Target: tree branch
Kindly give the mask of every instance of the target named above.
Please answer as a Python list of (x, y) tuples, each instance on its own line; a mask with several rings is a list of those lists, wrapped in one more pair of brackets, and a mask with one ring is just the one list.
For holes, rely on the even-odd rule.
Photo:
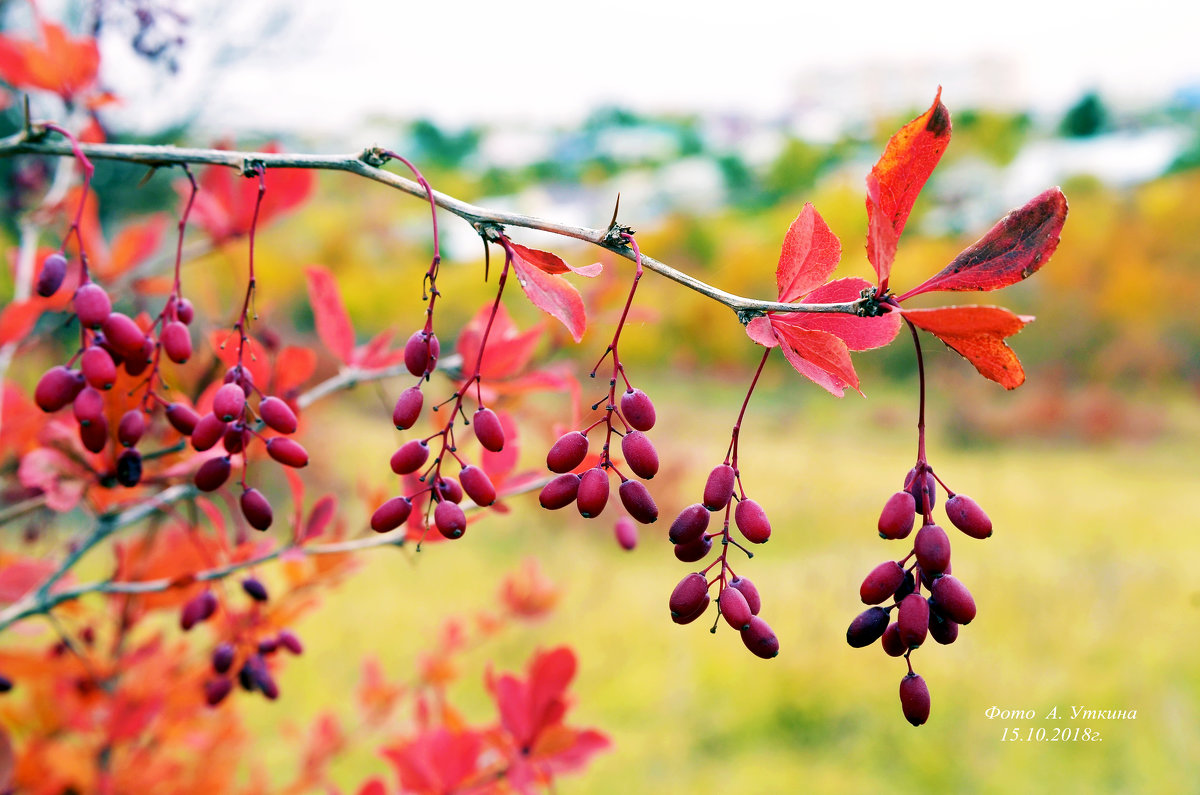
[[(255, 167), (343, 171), (370, 179), (424, 200), (429, 198), (429, 193), (418, 183), (380, 168), (390, 159), (385, 150), (374, 146), (356, 154), (295, 154), (118, 144), (80, 144), (80, 148), (89, 158), (142, 164), (152, 168), (185, 164), (213, 165), (234, 168), (244, 175), (252, 172)], [(433, 190), (432, 199), (435, 204), (467, 221), (482, 235), (488, 235), (488, 229), (497, 225), (533, 229), (590, 243), (633, 261), (635, 257), (633, 249), (621, 238), (616, 224), (604, 230), (575, 226), (531, 216), (479, 207)], [(874, 316), (880, 311), (873, 295), (849, 302), (793, 304), (753, 299), (725, 292), (642, 253), (641, 262), (645, 268), (735, 310), (742, 323), (766, 312), (797, 313), (826, 313)], [(0, 157), (27, 154), (65, 157), (74, 155), (69, 143), (46, 141), (46, 128), (34, 124), (32, 136), (24, 130), (0, 140)]]

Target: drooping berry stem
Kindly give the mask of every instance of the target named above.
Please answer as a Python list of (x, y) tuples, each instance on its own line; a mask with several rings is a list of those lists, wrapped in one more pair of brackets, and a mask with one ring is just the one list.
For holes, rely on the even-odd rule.
[(249, 308), (256, 286), (254, 266), (255, 237), (261, 205), (266, 191), (265, 178), (265, 169), (260, 164), (251, 168), (257, 176), (259, 183), (250, 225), (248, 232), (248, 283), (239, 320), (235, 327), (239, 332), (238, 366), (242, 367), (245, 344), (248, 338), (247, 331)]
[(926, 393), (925, 375), (922, 350), (916, 327), (905, 317), (905, 322), (910, 330), (914, 343), (918, 370), (919, 392), (918, 441), (918, 468), (926, 463), (925, 428), (925, 415)]
[(187, 164), (181, 165), (190, 183), (190, 193), (179, 220), (178, 225), (178, 238), (177, 242), (172, 295), (178, 299), (181, 292), (181, 270), (183, 255), (183, 247), (186, 228), (195, 199), (199, 189), (193, 173)]
[[(773, 349), (766, 348), (750, 384), (732, 431), (731, 440), (727, 453), (725, 461), (731, 465), (736, 472), (738, 468), (738, 444), (741, 426), (751, 397), (767, 361)], [(739, 492), (744, 499), (744, 492), (740, 488), (740, 473), (739, 475)]]
[(58, 133), (67, 139), (74, 155), (84, 173), (81, 197), (77, 207), (74, 221), (63, 239), (62, 250), (64, 250), (68, 240), (73, 233), (78, 244), (82, 271), (82, 279), (85, 283), (88, 279), (87, 261), (80, 229), (84, 210), (90, 186), (94, 173), (94, 166), (83, 151), (77, 138), (67, 130), (53, 123), (45, 123), (41, 125), (44, 129)]

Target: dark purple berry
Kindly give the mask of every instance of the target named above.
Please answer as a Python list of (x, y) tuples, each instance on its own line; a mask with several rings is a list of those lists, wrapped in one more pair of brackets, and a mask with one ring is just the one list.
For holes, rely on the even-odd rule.
[(621, 502), (632, 518), (643, 524), (652, 524), (658, 519), (658, 508), (645, 486), (639, 481), (630, 479), (620, 484), (618, 491)]
[(735, 523), (738, 529), (749, 542), (759, 544), (764, 543), (769, 539), (771, 532), (771, 526), (761, 505), (752, 499), (743, 499), (738, 502), (734, 510)]
[(639, 477), (647, 480), (652, 479), (659, 469), (659, 458), (656, 450), (650, 440), (640, 431), (635, 430), (626, 434), (621, 440), (622, 454), (632, 471)]
[(265, 496), (255, 488), (249, 488), (244, 491), (240, 499), (241, 510), (248, 523), (256, 530), (264, 531), (269, 528), (273, 520), (273, 513), (271, 505)]
[(572, 431), (563, 435), (556, 441), (547, 454), (547, 466), (552, 472), (561, 473), (570, 472), (582, 463), (587, 454), (589, 445), (587, 436), (578, 431)]
[(667, 534), (671, 542), (677, 544), (688, 544), (701, 537), (707, 529), (709, 521), (709, 511), (702, 505), (698, 503), (683, 509), (673, 522)]
[(402, 392), (395, 405), (392, 416), (395, 427), (400, 430), (405, 430), (412, 427), (419, 419), (423, 406), (423, 394), (419, 387), (414, 386), (407, 389)]
[(959, 624), (942, 616), (937, 610), (932, 610), (929, 628), (929, 635), (938, 643), (942, 645), (949, 645), (955, 642), (959, 633)]
[(580, 476), (570, 473), (556, 477), (544, 486), (539, 495), (539, 501), (542, 507), (551, 510), (558, 510), (574, 502), (577, 496), (581, 480)]
[(136, 449), (125, 449), (118, 458), (116, 465), (116, 478), (119, 484), (127, 488), (135, 486), (140, 482), (143, 470), (142, 456)]
[(678, 560), (685, 562), (696, 562), (705, 558), (711, 550), (712, 546), (712, 541), (710, 537), (706, 536), (701, 536), (693, 541), (683, 544), (676, 544), (674, 547), (674, 553)]
[(231, 679), (224, 677), (219, 678), (206, 681), (204, 685), (205, 701), (208, 706), (214, 707), (221, 703), (229, 694), (232, 691), (233, 683)]
[(479, 408), (473, 416), (473, 426), (475, 435), (484, 448), (492, 452), (499, 452), (503, 449), (505, 441), (504, 432), (498, 416), (491, 409)]
[(436, 486), (437, 495), (442, 500), (457, 504), (461, 503), (464, 495), (464, 491), (457, 479), (450, 477), (442, 477), (438, 479)]
[(407, 370), (414, 376), (421, 377), (434, 370), (440, 351), (440, 345), (435, 334), (421, 330), (414, 333), (406, 343), (404, 351), (404, 359)]
[(654, 406), (649, 397), (641, 389), (631, 389), (622, 394), (621, 401), (621, 414), (633, 429), (645, 432), (652, 429), (656, 421), (656, 414)]
[(108, 425), (104, 417), (80, 427), (80, 438), (84, 448), (93, 453), (100, 453), (105, 448), (108, 438)]
[(182, 609), (180, 622), (181, 628), (185, 631), (189, 630), (198, 623), (208, 620), (214, 613), (217, 607), (217, 601), (215, 595), (210, 591), (205, 590), (185, 603)]
[(879, 604), (894, 594), (904, 581), (905, 573), (900, 564), (894, 561), (887, 561), (880, 564), (869, 573), (860, 586), (860, 598), (864, 604)]
[(194, 477), (194, 483), (199, 490), (207, 492), (214, 491), (222, 486), (229, 477), (231, 469), (230, 459), (226, 457), (216, 457), (207, 460), (199, 467)]
[(245, 593), (250, 596), (253, 600), (260, 602), (266, 602), (269, 597), (268, 592), (264, 584), (256, 578), (251, 577), (242, 581), (241, 585)]
[(676, 585), (669, 599), (669, 607), (671, 615), (675, 618), (691, 614), (708, 599), (708, 584), (704, 575), (697, 573), (691, 573), (686, 576)]
[(704, 507), (711, 511), (723, 510), (728, 504), (733, 494), (735, 482), (735, 471), (729, 464), (721, 464), (714, 468), (708, 476), (704, 490), (703, 503)]
[(595, 467), (584, 472), (580, 479), (577, 496), (577, 506), (580, 513), (584, 518), (593, 518), (601, 514), (608, 501), (610, 488), (608, 475), (601, 467)]
[(190, 408), (180, 403), (171, 403), (166, 407), (165, 412), (168, 422), (180, 433), (185, 436), (190, 436), (194, 431), (200, 419), (196, 412)]
[(899, 632), (899, 624), (896, 622), (891, 622), (885, 630), (881, 638), (881, 643), (885, 652), (890, 656), (895, 657), (903, 656), (908, 651), (908, 647), (904, 645)]
[(870, 645), (881, 637), (889, 624), (889, 614), (883, 607), (872, 607), (861, 613), (851, 622), (846, 635), (847, 641), (850, 646), (856, 648), (862, 648)]
[(882, 511), (878, 523), (878, 532), (881, 537), (895, 540), (907, 537), (913, 528), (915, 520), (915, 503), (912, 495), (905, 491), (901, 491), (889, 498)]
[[(936, 505), (937, 490), (936, 485), (936, 480), (931, 470), (926, 469), (922, 480), (916, 477), (917, 468), (915, 466), (908, 474), (905, 481), (905, 488), (914, 498), (916, 512), (923, 514), (927, 511), (931, 511)], [(928, 505), (924, 504), (927, 498)]]
[(191, 444), (196, 451), (204, 451), (210, 449), (220, 441), (228, 428), (228, 424), (211, 413), (207, 413), (197, 422), (191, 435)]
[(61, 286), (65, 277), (67, 266), (67, 260), (60, 251), (47, 256), (37, 280), (36, 291), (41, 297), (49, 297), (55, 294)]
[(242, 452), (250, 437), (250, 433), (241, 422), (237, 422), (229, 425), (222, 438), (222, 442), (226, 451), (231, 454), (236, 454)]
[(760, 658), (771, 659), (779, 654), (779, 640), (768, 624), (758, 616), (752, 616), (748, 626), (741, 631), (741, 637), (744, 644), (750, 651)]
[(899, 691), (904, 717), (914, 726), (920, 726), (926, 722), (929, 715), (931, 703), (929, 691), (923, 677), (915, 674), (908, 674), (901, 681)]
[[(114, 312), (110, 314), (103, 320), (102, 327), (106, 339), (118, 352), (127, 357), (133, 357), (141, 352), (147, 341), (145, 334), (134, 320), (121, 313)], [(128, 369), (128, 360), (125, 367)]]
[(758, 591), (755, 585), (748, 579), (741, 577), (736, 577), (729, 582), (730, 587), (738, 589), (745, 597), (752, 614), (757, 615), (761, 608), (761, 599)]
[(672, 621), (677, 624), (682, 625), (688, 624), (700, 618), (706, 611), (711, 600), (706, 592), (699, 606), (691, 613), (686, 615), (676, 616), (672, 615)]
[(401, 496), (392, 498), (377, 508), (372, 515), (370, 522), (371, 528), (376, 532), (382, 533), (391, 531), (404, 523), (409, 517), (412, 507), (411, 501), (406, 497)]
[(178, 320), (186, 325), (190, 325), (194, 318), (194, 308), (191, 302), (186, 298), (180, 298), (176, 306), (176, 316)]
[(230, 670), (234, 661), (236, 653), (235, 647), (230, 643), (226, 642), (222, 642), (215, 647), (212, 654), (212, 667), (215, 673), (220, 674), (225, 674)]
[(965, 495), (957, 494), (947, 500), (945, 504), (945, 511), (952, 524), (966, 534), (974, 538), (983, 539), (990, 537), (992, 533), (992, 524), (990, 519), (974, 500)]
[(77, 422), (82, 426), (87, 426), (91, 424), (101, 422), (104, 418), (105, 405), (103, 396), (95, 388), (88, 386), (78, 393), (73, 402), (73, 414)]
[(291, 631), (287, 629), (283, 629), (278, 633), (277, 638), (279, 645), (286, 649), (294, 655), (301, 655), (303, 652), (303, 646), (299, 638)]

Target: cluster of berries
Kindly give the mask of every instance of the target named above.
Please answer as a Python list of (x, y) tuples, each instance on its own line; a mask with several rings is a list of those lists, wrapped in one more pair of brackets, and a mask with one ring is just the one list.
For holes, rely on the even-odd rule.
[[(919, 461), (907, 475), (903, 489), (888, 499), (877, 523), (881, 538), (896, 540), (907, 538), (912, 532), (918, 512), (924, 519), (908, 555), (900, 561), (887, 561), (876, 566), (859, 586), (862, 603), (872, 606), (855, 618), (847, 631), (847, 642), (858, 649), (880, 641), (885, 652), (892, 657), (905, 657), (909, 670), (900, 683), (900, 695), (903, 714), (916, 727), (929, 719), (930, 695), (924, 679), (913, 671), (910, 656), (929, 637), (946, 646), (957, 639), (960, 626), (970, 623), (976, 615), (976, 606), (968, 589), (951, 573), (951, 543), (945, 531), (933, 521), (932, 512), (937, 500), (937, 487), (940, 482), (926, 461)], [(992, 535), (992, 523), (986, 514), (970, 497), (947, 490), (946, 514), (952, 524), (967, 535), (981, 540)]]

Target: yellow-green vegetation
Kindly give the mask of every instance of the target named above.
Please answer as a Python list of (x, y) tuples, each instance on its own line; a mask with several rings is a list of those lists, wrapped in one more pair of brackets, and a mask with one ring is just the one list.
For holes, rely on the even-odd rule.
[[(652, 484), (665, 518), (643, 531), (638, 549), (624, 554), (612, 539), (613, 510), (587, 523), (569, 509), (552, 514), (536, 510), (534, 497), (516, 498), (513, 513), (472, 526), (463, 540), (419, 553), (386, 549), (365, 556), (364, 568), (297, 628), (309, 649), (281, 675), (286, 703), (244, 702), (260, 738), (262, 756), (280, 776), (294, 774), (298, 746), (273, 731), (283, 711), (299, 727), (330, 706), (353, 726), (351, 697), (362, 653), (378, 655), (390, 677), (411, 680), (416, 660), (448, 614), (469, 615), (492, 605), (501, 576), (531, 555), (564, 590), (560, 605), (546, 621), (507, 630), (469, 655), (451, 697), (475, 721), (491, 718), (481, 673), (488, 658), (501, 670), (520, 667), (533, 649), (566, 643), (578, 650), (581, 664), (572, 723), (605, 729), (616, 743), (584, 776), (561, 779), (560, 793), (807, 792), (1194, 792), (1200, 748), (1200, 591), (1194, 572), (1200, 553), (1194, 507), (1200, 416), (1194, 396), (1153, 397), (1170, 431), (1151, 443), (1088, 446), (1031, 441), (964, 449), (950, 446), (935, 417), (954, 397), (932, 373), (930, 461), (950, 485), (974, 497), (991, 515), (997, 531), (981, 542), (952, 530), (954, 572), (973, 590), (980, 614), (950, 648), (928, 643), (913, 659), (931, 687), (933, 707), (929, 723), (914, 730), (902, 717), (896, 690), (905, 666), (877, 648), (850, 649), (843, 640), (847, 624), (860, 610), (858, 584), (871, 567), (890, 556), (903, 557), (907, 544), (878, 539), (873, 523), (915, 458), (914, 389), (868, 388), (870, 399), (831, 400), (775, 361), (754, 401), (743, 435), (743, 482), (773, 519), (772, 540), (736, 568), (756, 582), (783, 650), (773, 661), (754, 658), (724, 624), (709, 635), (710, 619), (681, 628), (670, 623), (665, 602), (676, 581), (695, 567), (676, 562), (664, 534), (675, 511), (698, 498), (708, 466), (721, 458), (741, 394), (738, 379), (692, 374), (641, 383), (659, 406), (660, 423), (650, 434), (661, 449), (664, 471)], [(393, 437), (384, 410), (364, 392), (358, 415), (328, 408), (329, 444), (341, 444), (371, 482), (383, 483)], [(372, 740), (359, 742), (333, 770), (346, 788), (385, 768)], [(1022, 736), (1071, 727), (1099, 731), (1100, 742), (1003, 742), (1006, 727)], [(1137, 711), (1134, 720), (1071, 720), (1072, 708)], [(523, 458), (537, 468), (548, 440), (526, 438)], [(365, 522), (365, 512), (347, 490), (344, 517), (353, 525)], [(988, 719), (990, 709), (1035, 711), (1033, 720)], [(1013, 397), (994, 389), (997, 403)]]

